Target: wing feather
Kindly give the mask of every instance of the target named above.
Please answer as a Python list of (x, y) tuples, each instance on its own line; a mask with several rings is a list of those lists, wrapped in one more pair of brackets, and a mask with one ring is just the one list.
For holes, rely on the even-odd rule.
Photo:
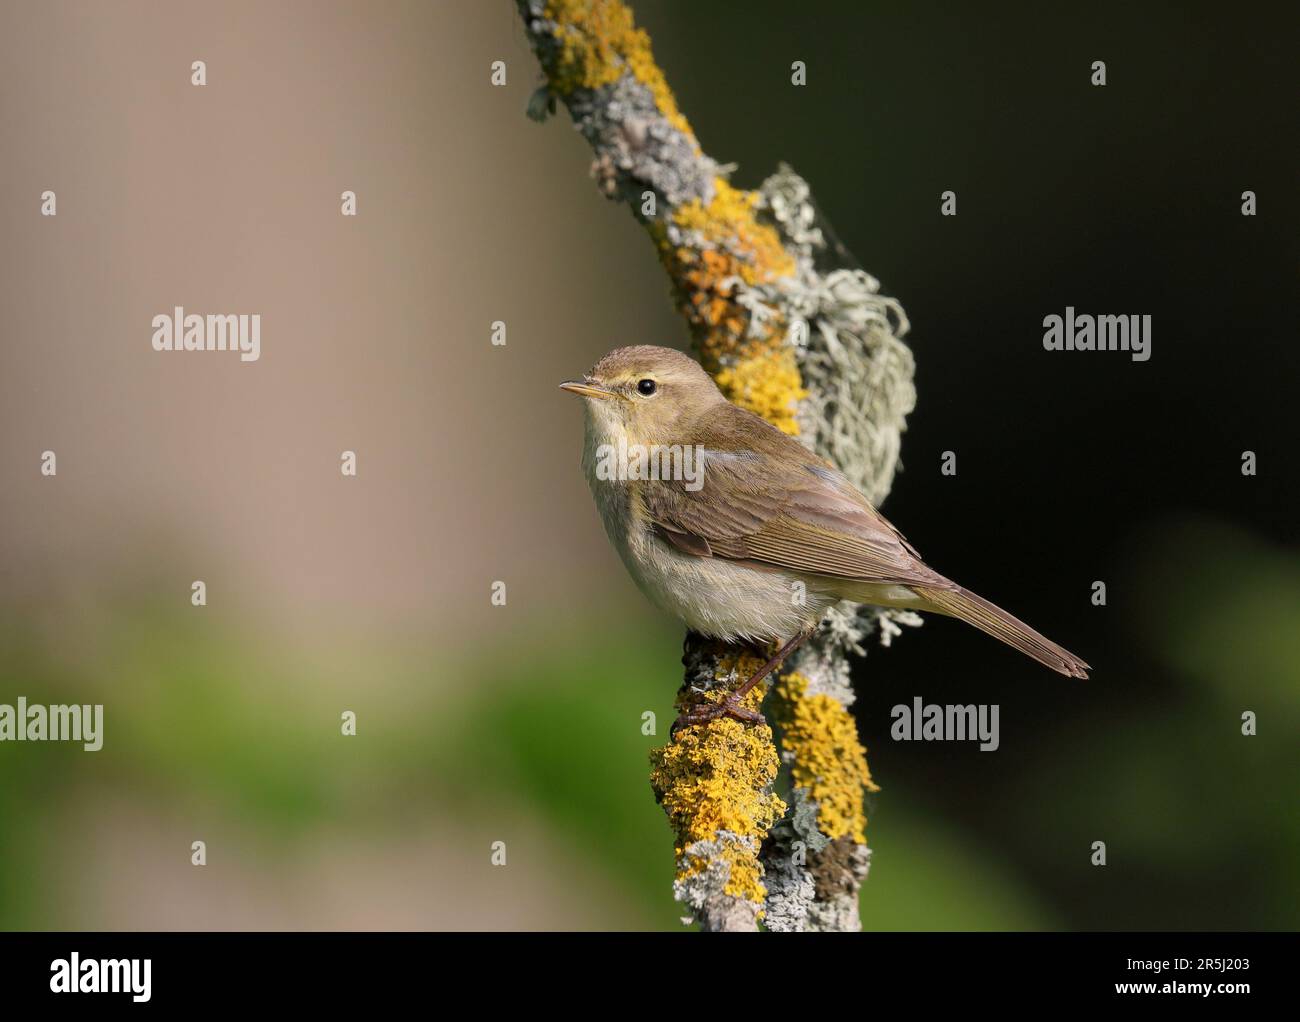
[(778, 452), (704, 450), (702, 487), (692, 493), (681, 480), (645, 482), (640, 488), (648, 518), (677, 548), (691, 554), (752, 562), (776, 568), (878, 583), (934, 585), (947, 582), (926, 566), (898, 531), (839, 473), (818, 460), (795, 441), (784, 437), (792, 446)]

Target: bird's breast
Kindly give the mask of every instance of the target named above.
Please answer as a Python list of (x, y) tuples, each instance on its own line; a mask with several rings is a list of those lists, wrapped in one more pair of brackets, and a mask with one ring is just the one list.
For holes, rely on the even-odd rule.
[(730, 641), (788, 639), (804, 627), (819, 620), (827, 607), (836, 600), (833, 595), (795, 575), (749, 567), (726, 559), (685, 554), (659, 537), (647, 513), (642, 488), (653, 483), (598, 478), (592, 444), (584, 456), (584, 470), (608, 537), (637, 586), (657, 606), (680, 619), (694, 632)]

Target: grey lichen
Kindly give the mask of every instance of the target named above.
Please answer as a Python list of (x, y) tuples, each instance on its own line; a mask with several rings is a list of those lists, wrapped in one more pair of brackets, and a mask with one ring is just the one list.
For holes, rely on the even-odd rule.
[(776, 932), (847, 932), (861, 929), (859, 893), (869, 871), (871, 852), (867, 846), (856, 844), (847, 837), (815, 847), (806, 844), (788, 819), (777, 826), (765, 844), (762, 858), (768, 895), (763, 923), (767, 929)]
[(674, 897), (693, 911), (689, 921), (698, 924), (704, 932), (757, 931), (762, 906), (753, 901), (725, 893), (731, 878), (732, 865), (738, 853), (750, 856), (758, 854), (758, 845), (755, 839), (720, 829), (713, 840), (695, 842), (685, 848), (685, 856), (692, 861), (707, 864), (695, 874), (675, 879), (673, 887)]
[[(800, 848), (806, 849), (808, 845), (790, 817), (776, 826), (764, 847), (762, 859), (765, 872), (764, 881), (768, 891), (764, 921), (766, 928), (775, 932), (801, 932), (807, 929), (812, 906), (816, 898), (815, 880), (806, 865), (806, 850), (801, 856)], [(826, 840), (815, 828), (815, 806), (810, 806), (804, 793), (804, 799), (795, 803), (794, 814), (812, 812), (814, 819), (812, 832), (825, 846)]]
[(643, 192), (648, 188), (656, 193), (657, 208), (670, 208), (695, 198), (706, 204), (712, 201), (717, 164), (697, 151), (694, 142), (658, 112), (652, 92), (629, 73), (612, 85), (593, 90), (577, 90), (568, 103), (575, 127), (586, 139), (594, 151), (593, 173), (607, 197), (623, 200), (639, 212)]
[(833, 255), (808, 184), (785, 164), (759, 187), (760, 212), (766, 212), (781, 234), (789, 251), (795, 256), (797, 271), (794, 281), (785, 281), (769, 302), (783, 311), (808, 396), (798, 411), (803, 436), (817, 452), (832, 462), (876, 504), (886, 497), (898, 466), (902, 433), (916, 400), (913, 353), (901, 340), (910, 326), (899, 302), (879, 293), (879, 281), (860, 268), (840, 266), (823, 273), (817, 266), (819, 256)]
[(806, 929), (812, 931), (835, 932), (856, 931), (861, 929), (859, 891), (868, 874), (872, 852), (867, 846), (856, 844), (845, 838), (832, 843), (815, 857), (812, 872), (817, 893), (808, 910)]
[[(614, 79), (591, 87), (577, 85), (558, 95), (549, 83), (538, 89), (529, 101), (528, 115), (539, 122), (554, 112), (557, 98), (566, 103), (576, 129), (593, 149), (592, 174), (605, 196), (626, 202), (639, 216), (643, 193), (648, 189), (655, 193), (657, 208), (674, 207), (695, 198), (706, 204), (712, 200), (719, 165), (701, 152), (694, 138), (668, 119), (652, 89), (637, 78), (633, 68), (624, 64), (616, 70), (606, 68)], [(553, 69), (563, 65), (565, 26), (548, 16), (546, 0), (516, 0), (525, 20), (530, 41), (544, 69)]]

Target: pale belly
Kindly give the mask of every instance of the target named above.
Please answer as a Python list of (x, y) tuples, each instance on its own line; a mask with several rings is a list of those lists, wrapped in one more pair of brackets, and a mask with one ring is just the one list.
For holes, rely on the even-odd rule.
[(652, 533), (642, 531), (639, 536), (629, 536), (619, 553), (637, 585), (653, 603), (682, 620), (693, 632), (730, 641), (745, 639), (761, 641), (790, 639), (805, 627), (816, 624), (837, 598), (816, 585), (810, 586), (798, 577), (779, 572), (751, 568), (718, 558), (698, 557), (678, 551)]
[(608, 536), (639, 589), (658, 607), (680, 619), (689, 629), (700, 634), (729, 641), (789, 639), (805, 627), (816, 624), (838, 597), (817, 584), (808, 585), (795, 575), (747, 567), (720, 558), (700, 557), (684, 553), (659, 538), (635, 513), (628, 512), (626, 487), (598, 480), (591, 487)]

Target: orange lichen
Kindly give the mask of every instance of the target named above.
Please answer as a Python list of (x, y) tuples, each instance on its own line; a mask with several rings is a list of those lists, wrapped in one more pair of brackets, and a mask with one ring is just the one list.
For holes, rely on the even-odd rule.
[[(794, 258), (786, 251), (775, 228), (759, 222), (754, 213), (758, 198), (757, 193), (736, 189), (720, 176), (714, 180), (714, 197), (706, 207), (698, 198), (684, 203), (673, 212), (672, 220), (682, 230), (697, 233), (709, 248), (717, 249), (719, 258), (704, 267), (705, 272), (711, 271), (715, 279), (736, 276), (748, 284), (769, 283), (781, 277), (792, 275), (795, 270)], [(694, 261), (697, 254), (693, 248), (680, 248), (673, 254), (687, 264)]]
[(827, 694), (808, 694), (809, 679), (796, 672), (790, 672), (781, 677), (774, 689), (772, 715), (782, 728), (782, 747), (792, 758), (792, 778), (795, 786), (807, 789), (818, 807), (818, 829), (832, 840), (848, 835), (857, 843), (865, 844), (866, 815), (863, 805), (863, 791), (879, 791), (871, 777), (864, 748), (858, 740), (855, 722), (845, 707)]
[(738, 190), (721, 177), (716, 179), (714, 199), (706, 205), (696, 198), (678, 207), (672, 214), (673, 223), (691, 242), (674, 246), (666, 229), (652, 230), (668, 273), (676, 283), (681, 311), (690, 322), (702, 363), (731, 401), (762, 416), (787, 433), (798, 434), (797, 405), (806, 395), (792, 349), (785, 343), (784, 324), (776, 314), (755, 329), (750, 312), (737, 301), (736, 287), (771, 283), (794, 272), (793, 260), (773, 228), (758, 221), (755, 215), (756, 193)]

